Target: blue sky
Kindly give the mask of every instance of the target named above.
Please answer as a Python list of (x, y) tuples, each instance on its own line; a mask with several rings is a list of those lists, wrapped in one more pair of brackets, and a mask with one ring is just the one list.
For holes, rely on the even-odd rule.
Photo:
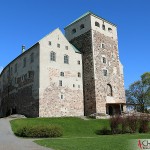
[(53, 30), (58, 27), (64, 32), (64, 27), (79, 17), (87, 11), (91, 11), (100, 16), (118, 25), (118, 29), (119, 47), (120, 60), (124, 66), (124, 71), (125, 89), (133, 82), (139, 79), (142, 74), (150, 71), (150, 0), (73, 0), (9, 0), (0, 0), (0, 71), (1, 67), (5, 67), (8, 63), (21, 53), (21, 47), (23, 44), (28, 48), (34, 44), (44, 36)]

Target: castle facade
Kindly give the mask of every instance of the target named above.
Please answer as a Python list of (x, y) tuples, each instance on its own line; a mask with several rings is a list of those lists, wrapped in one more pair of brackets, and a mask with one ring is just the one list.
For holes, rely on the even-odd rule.
[(4, 68), (0, 75), (0, 117), (3, 117), (13, 113), (23, 114), (28, 117), (50, 117), (73, 116), (81, 116), (85, 115), (88, 116), (95, 113), (102, 113), (111, 115), (120, 113), (125, 110), (124, 104), (126, 103), (125, 98), (123, 71), (123, 67), (119, 60), (118, 47), (117, 27), (112, 23), (90, 12), (88, 12), (70, 24), (65, 29), (65, 37), (59, 29), (57, 29), (45, 36), (30, 48), (26, 51), (23, 46), (22, 49), (23, 53), (16, 58)]

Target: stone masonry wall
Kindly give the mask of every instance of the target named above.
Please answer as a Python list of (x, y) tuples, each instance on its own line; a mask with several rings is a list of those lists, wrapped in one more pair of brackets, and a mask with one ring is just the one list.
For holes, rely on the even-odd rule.
[(82, 52), (82, 56), (83, 70), (83, 84), (84, 102), (84, 111), (85, 115), (89, 115), (95, 113), (96, 113), (96, 109), (95, 92), (95, 88), (94, 71), (93, 55), (92, 46), (92, 37), (91, 30), (83, 34), (78, 37), (77, 37), (70, 41), (70, 42)]
[(1, 94), (2, 101), (1, 102), (1, 112), (0, 116), (3, 117), (7, 116), (13, 113), (22, 114), (28, 117), (38, 117), (39, 115), (39, 99), (35, 99), (33, 96), (33, 88), (34, 76), (31, 80), (31, 78), (23, 81), (23, 82), (19, 80), (18, 84), (19, 85), (15, 87), (10, 84)]
[[(23, 53), (5, 67), (3, 71), (0, 75), (1, 82), (0, 99), (0, 117), (5, 117), (15, 113), (24, 115), (28, 117), (38, 117), (39, 115), (39, 49), (38, 44), (35, 44), (35, 45)], [(33, 57), (33, 61), (31, 63), (31, 53)], [(24, 66), (24, 63), (24, 59), (26, 59), (26, 62)]]
[[(107, 101), (107, 84), (111, 85), (112, 89), (112, 96), (114, 103), (125, 103), (125, 97), (124, 84), (123, 75), (121, 71), (119, 58), (118, 51), (118, 45), (117, 41), (110, 37), (108, 37), (101, 33), (96, 31), (93, 31), (94, 56), (95, 68), (95, 80), (96, 100), (96, 104), (97, 112), (106, 113), (106, 103), (109, 103), (109, 101)], [(103, 69), (106, 69), (108, 71), (108, 75), (106, 76), (104, 76), (103, 71)], [(102, 57), (105, 57), (106, 59), (106, 63), (103, 63), (102, 61)], [(101, 44), (103, 43), (105, 46), (105, 48), (102, 48)]]
[[(54, 77), (59, 77), (60, 71), (59, 69), (51, 68), (49, 68), (49, 81), (48, 79), (49, 85), (42, 93), (40, 101), (40, 117), (52, 117), (71, 116), (83, 116), (83, 94), (82, 89), (72, 89), (67, 86), (59, 86), (53, 81)], [(65, 78), (67, 78), (71, 76), (72, 72), (66, 71), (68, 72), (64, 72), (65, 76)], [(61, 99), (61, 95), (63, 95), (63, 99)]]

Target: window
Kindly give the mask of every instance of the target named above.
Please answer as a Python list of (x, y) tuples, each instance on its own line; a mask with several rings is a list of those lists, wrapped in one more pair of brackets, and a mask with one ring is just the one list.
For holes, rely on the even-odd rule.
[(61, 97), (62, 100), (64, 98), (62, 94)]
[(104, 31), (105, 29), (105, 25), (103, 23), (102, 28)]
[(23, 61), (23, 67), (26, 67), (26, 58), (24, 58)]
[(68, 50), (68, 46), (65, 46), (65, 49)]
[(49, 41), (49, 45), (52, 45), (51, 41)]
[(80, 61), (78, 59), (77, 64), (80, 65)]
[(107, 76), (107, 70), (104, 69), (103, 71), (103, 75), (106, 76)]
[(72, 29), (72, 34), (75, 34), (76, 33), (76, 29), (74, 29), (76, 28)]
[(13, 73), (13, 68), (11, 66), (10, 71), (11, 76)]
[(113, 96), (112, 91), (112, 86), (109, 84), (107, 84), (107, 96)]
[(65, 64), (69, 64), (69, 56), (68, 55), (64, 55), (64, 62)]
[(15, 64), (15, 74), (17, 71), (17, 64)]
[(75, 87), (75, 84), (73, 84), (73, 87)]
[(106, 59), (107, 58), (103, 57), (102, 58), (103, 63), (107, 64), (106, 63)]
[(79, 71), (78, 73), (78, 77), (81, 77), (81, 73)]
[(59, 86), (62, 86), (62, 80), (59, 80)]
[(30, 62), (33, 63), (34, 61), (34, 54), (33, 52), (30, 56)]
[(100, 27), (100, 24), (97, 22), (95, 22), (95, 26)]
[(80, 26), (80, 30), (84, 28), (84, 24), (81, 24)]
[(110, 28), (107, 29), (109, 30), (107, 31), (112, 32), (112, 29)]
[(33, 79), (34, 77), (34, 72), (32, 71), (28, 71), (28, 77), (29, 79)]
[(64, 76), (64, 72), (60, 72), (60, 76)]
[(7, 77), (9, 77), (10, 73), (9, 69), (7, 72)]
[(27, 74), (24, 75), (24, 80), (27, 80)]
[(101, 45), (101, 48), (105, 49), (103, 48), (105, 48), (105, 44), (103, 42)]
[(60, 48), (60, 44), (57, 44), (57, 47)]
[(52, 61), (56, 61), (56, 53), (52, 51), (50, 53), (50, 60)]

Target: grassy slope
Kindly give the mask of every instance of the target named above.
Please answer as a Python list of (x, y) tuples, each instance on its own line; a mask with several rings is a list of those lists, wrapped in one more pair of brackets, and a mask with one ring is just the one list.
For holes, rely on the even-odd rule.
[(18, 127), (19, 129), (19, 126), (24, 126), (26, 125), (31, 126), (39, 124), (39, 125), (56, 124), (61, 125), (64, 131), (63, 135), (65, 135), (62, 137), (84, 137), (89, 136), (87, 137), (96, 136), (95, 131), (100, 129), (100, 128), (104, 126), (108, 126), (109, 123), (108, 120), (84, 120), (77, 118), (33, 118), (31, 119), (22, 119), (12, 120), (11, 123), (13, 131), (15, 132)]
[(145, 138), (149, 138), (150, 140), (150, 134), (135, 134), (129, 135), (131, 134), (119, 135), (114, 135), (100, 136), (95, 134), (95, 131), (100, 129), (104, 126), (108, 126), (110, 121), (106, 120), (84, 120), (77, 118), (36, 118), (31, 119), (20, 119), (11, 121), (12, 128), (14, 133), (19, 126), (27, 125), (31, 126), (39, 124), (41, 125), (50, 124), (58, 124), (62, 126), (64, 130), (64, 134), (62, 138), (58, 139), (47, 139), (35, 141), (37, 143), (41, 145), (53, 148), (56, 150), (107, 150), (129, 150), (128, 144), (128, 140), (131, 139)]

